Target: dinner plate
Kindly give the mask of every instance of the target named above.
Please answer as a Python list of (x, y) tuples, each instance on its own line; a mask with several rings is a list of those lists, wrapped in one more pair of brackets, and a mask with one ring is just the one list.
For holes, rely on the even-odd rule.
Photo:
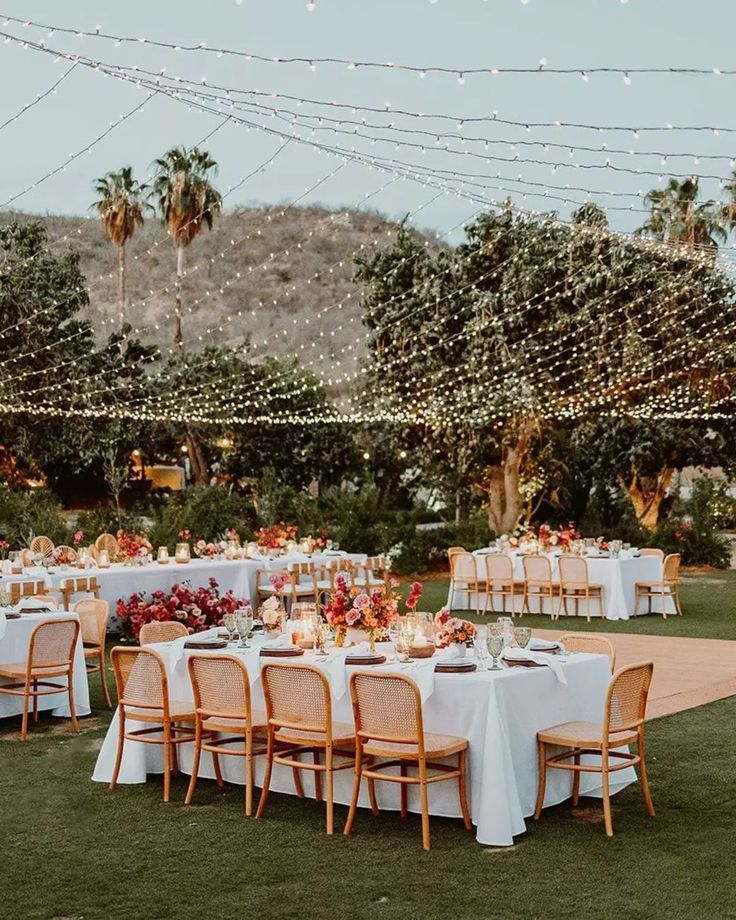
[(217, 650), (225, 648), (228, 646), (227, 640), (215, 638), (210, 638), (208, 639), (189, 639), (184, 643), (184, 647), (189, 649), (208, 650)]
[(435, 666), (435, 673), (467, 673), (474, 672), (477, 667), (476, 662), (468, 661), (463, 662), (459, 661), (446, 661), (444, 662), (438, 662)]
[(348, 655), (345, 660), (345, 665), (356, 665), (360, 666), (367, 665), (374, 665), (386, 663), (386, 656), (378, 654), (360, 654), (358, 655)]
[(260, 651), (260, 657), (296, 657), (304, 654), (304, 649), (293, 647), (291, 648), (272, 648), (274, 649), (262, 648)]

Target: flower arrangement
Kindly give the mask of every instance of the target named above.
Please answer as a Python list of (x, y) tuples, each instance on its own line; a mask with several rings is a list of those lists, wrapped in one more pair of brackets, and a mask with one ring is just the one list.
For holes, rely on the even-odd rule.
[(283, 621), (286, 614), (281, 602), (278, 597), (273, 596), (268, 598), (260, 608), (258, 612), (264, 626), (264, 630), (269, 633), (280, 633)]
[(7, 552), (9, 550), (10, 544), (9, 542), (3, 539), (0, 539), (0, 559), (4, 559)]
[(199, 557), (206, 557), (210, 558), (215, 557), (221, 552), (220, 548), (217, 544), (200, 539), (194, 545), (194, 552)]
[(178, 534), (180, 541), (185, 542), (189, 542), (191, 538), (191, 532), (187, 529), (182, 529)]
[(132, 594), (127, 601), (122, 598), (117, 601), (116, 612), (125, 634), (130, 638), (137, 638), (143, 625), (148, 622), (176, 620), (185, 624), (191, 633), (200, 632), (222, 623), (223, 616), (227, 613), (234, 613), (236, 609), (249, 604), (248, 599), (238, 599), (231, 590), (221, 595), (217, 580), (211, 577), (207, 587), (192, 588), (188, 582), (174, 585), (169, 594), (161, 590), (154, 591), (150, 596), (140, 593)]
[(282, 595), (286, 585), (290, 583), (290, 575), (287, 573), (280, 573), (276, 572), (269, 575), (269, 582), (279, 596)]
[(280, 549), (286, 546), (287, 542), (296, 540), (298, 532), (297, 525), (288, 525), (282, 522), (268, 527), (263, 527), (258, 530), (255, 535), (257, 545), (261, 548), (272, 549)]
[(547, 523), (540, 524), (538, 530), (534, 525), (528, 524), (519, 525), (512, 534), (501, 538), (502, 541), (512, 547), (527, 547), (532, 546), (547, 551), (559, 546), (563, 551), (567, 552), (571, 549), (573, 541), (581, 537), (580, 532), (576, 529), (575, 524), (571, 521), (564, 527), (553, 528)]
[(240, 543), (240, 536), (236, 529), (231, 528), (226, 530), (222, 538), (226, 541), (231, 540)]
[(145, 532), (141, 532), (118, 530), (116, 534), (117, 548), (117, 554), (119, 558), (128, 561), (148, 555), (152, 548)]
[(410, 588), (410, 592), (406, 599), (405, 604), (408, 610), (415, 610), (419, 600), (421, 598), (423, 591), (423, 585), (419, 582), (413, 582)]
[(334, 583), (335, 587), (323, 609), (328, 622), (338, 631), (338, 642), (343, 641), (348, 627), (364, 631), (368, 634), (372, 647), (380, 635), (394, 622), (400, 617), (398, 607), (400, 596), (395, 590), (395, 583), (388, 589), (381, 587), (367, 592), (358, 587), (350, 586), (344, 575), (337, 574)]
[(607, 551), (609, 548), (609, 542), (605, 536), (600, 536), (595, 539), (595, 543), (596, 547), (599, 551)]
[(453, 616), (448, 609), (442, 608), (435, 617), (435, 623), (438, 630), (435, 643), (438, 648), (446, 648), (453, 645), (467, 646), (475, 636), (476, 628), (471, 622)]
[(73, 542), (74, 546), (80, 546), (84, 539), (84, 530), (78, 529), (73, 535)]
[(63, 546), (54, 547), (52, 554), (53, 561), (60, 565), (69, 565), (73, 563), (76, 557), (75, 553), (67, 547)]

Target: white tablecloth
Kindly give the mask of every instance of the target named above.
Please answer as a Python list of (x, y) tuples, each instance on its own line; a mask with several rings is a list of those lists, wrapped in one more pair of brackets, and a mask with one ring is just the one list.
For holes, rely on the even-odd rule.
[[(604, 611), (608, 619), (628, 619), (635, 614), (635, 583), (640, 582), (653, 582), (661, 580), (663, 567), (661, 558), (655, 556), (641, 556), (628, 558), (592, 557), (587, 559), (590, 584), (602, 584)], [(475, 609), (476, 601), (482, 611), (485, 601), (485, 593), (480, 593), (477, 599), (474, 592), (448, 591), (448, 605), (450, 609)], [(524, 581), (523, 558), (522, 554), (511, 554), (515, 581)], [(485, 578), (485, 552), (476, 550), (475, 555), (479, 581)], [(559, 584), (558, 555), (549, 554), (552, 570), (552, 581)], [(488, 609), (501, 613), (503, 598), (494, 595)], [(597, 600), (590, 602), (590, 617), (599, 617), (599, 610)], [(549, 615), (552, 611), (550, 600), (542, 601), (542, 613)], [(532, 596), (530, 603), (532, 613), (538, 613), (540, 601)], [(520, 595), (513, 602), (514, 612), (521, 612), (522, 600)], [(587, 615), (585, 601), (580, 601), (578, 606), (579, 616)], [(568, 600), (567, 606), (570, 616), (575, 615), (575, 603)], [(647, 601), (641, 601), (639, 611), (640, 616), (647, 613)], [(673, 602), (669, 599), (664, 612), (675, 613)], [(653, 612), (660, 613), (659, 599), (653, 602)], [(511, 612), (511, 598), (506, 598), (506, 611)], [(559, 600), (554, 598), (554, 611), (557, 612)]]
[[(611, 675), (607, 657), (581, 654), (571, 656), (563, 663), (568, 684), (560, 683), (549, 668), (510, 668), (501, 671), (435, 675), (433, 691), (423, 706), (425, 730), (467, 737), (470, 743), (469, 774), (470, 807), (479, 843), (490, 845), (512, 845), (514, 836), (525, 832), (525, 818), (533, 814), (537, 785), (536, 733), (541, 729), (569, 720), (602, 720), (605, 690)], [(161, 747), (126, 741), (119, 781), (123, 783), (144, 783), (147, 773), (162, 773)], [(186, 668), (187, 652), (163, 644), (155, 647), (167, 657), (171, 696), (180, 699), (192, 699)], [(461, 815), (455, 782), (433, 784), (430, 788), (430, 813), (454, 818)], [(108, 783), (113, 770), (117, 741), (117, 713), (111, 724), (98, 757), (92, 780)], [(545, 803), (552, 806), (571, 795), (571, 777), (562, 771), (549, 771)], [(400, 794), (394, 784), (376, 783), (380, 808), (398, 810)], [(350, 801), (352, 770), (335, 775), (335, 800), (346, 805)], [(290, 769), (275, 767), (271, 787), (278, 792), (295, 793)], [(227, 782), (242, 783), (242, 762), (236, 758), (221, 757), (222, 772)], [(353, 722), (349, 693), (333, 700), (333, 716), (336, 721)], [(581, 793), (589, 795), (600, 794), (596, 775), (581, 775)], [(180, 748), (180, 765), (185, 773), (191, 769), (192, 747), (187, 743)], [(612, 791), (618, 791), (635, 778), (631, 769), (617, 773)], [(254, 708), (263, 709), (262, 685), (257, 677), (252, 686)], [(211, 759), (204, 754), (199, 776), (213, 778)], [(418, 791), (409, 789), (410, 810), (419, 812)], [(263, 758), (256, 759), (256, 780), (259, 784), (263, 771)], [(311, 777), (303, 775), (306, 793), (313, 789)], [(314, 663), (315, 659), (308, 653), (296, 661)], [(367, 807), (367, 790), (363, 787), (360, 805)], [(278, 809), (278, 802), (273, 800), (269, 808)]]
[[(66, 617), (75, 615), (61, 612), (56, 614), (25, 614), (19, 619), (7, 620), (5, 632), (0, 642), (0, 662), (7, 664), (27, 661), (31, 634), (38, 623), (61, 616)], [(75, 651), (73, 681), (76, 715), (81, 716), (90, 714), (89, 691), (81, 635)], [(68, 698), (66, 692), (39, 697), (39, 709), (44, 710), (52, 709), (54, 716), (69, 717)], [(0, 717), (7, 717), (22, 713), (22, 697), (3, 694), (0, 697)], [(0, 678), (5, 683), (12, 682), (4, 678)], [(59, 683), (65, 683), (60, 678)]]

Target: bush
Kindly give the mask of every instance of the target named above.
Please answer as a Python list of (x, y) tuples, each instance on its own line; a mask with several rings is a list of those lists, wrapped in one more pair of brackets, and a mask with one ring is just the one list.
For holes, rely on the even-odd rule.
[(719, 497), (723, 488), (721, 484), (706, 476), (695, 481), (691, 497), (683, 506), (682, 510), (675, 513), (658, 527), (648, 544), (660, 548), (666, 553), (681, 553), (683, 565), (709, 565), (719, 568), (726, 568), (730, 563), (731, 543), (719, 530)]
[(119, 518), (115, 508), (111, 506), (101, 506), (95, 509), (82, 511), (77, 516), (77, 528), (84, 532), (84, 543), (92, 543), (101, 533), (110, 533), (115, 534), (119, 529), (140, 531), (146, 529), (144, 519), (140, 514), (130, 511), (122, 511)]
[(63, 515), (61, 505), (56, 497), (46, 489), (26, 491), (0, 484), (0, 538), (7, 540), (13, 548), (18, 549), (27, 546), (33, 536), (45, 535), (51, 538), (56, 544), (68, 542), (69, 536), (69, 528)]
[(154, 548), (165, 545), (172, 549), (179, 540), (179, 533), (183, 530), (189, 530), (193, 540), (203, 539), (210, 542), (218, 539), (228, 529), (235, 529), (244, 541), (250, 539), (255, 527), (255, 513), (251, 502), (243, 496), (223, 486), (195, 487), (173, 497), (157, 509), (159, 517), (151, 530), (149, 537)]

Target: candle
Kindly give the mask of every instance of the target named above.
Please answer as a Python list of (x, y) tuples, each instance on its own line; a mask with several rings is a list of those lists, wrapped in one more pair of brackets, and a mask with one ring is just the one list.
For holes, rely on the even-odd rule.
[(169, 564), (169, 556), (168, 549), (165, 545), (158, 548), (157, 555), (157, 560), (159, 564)]

